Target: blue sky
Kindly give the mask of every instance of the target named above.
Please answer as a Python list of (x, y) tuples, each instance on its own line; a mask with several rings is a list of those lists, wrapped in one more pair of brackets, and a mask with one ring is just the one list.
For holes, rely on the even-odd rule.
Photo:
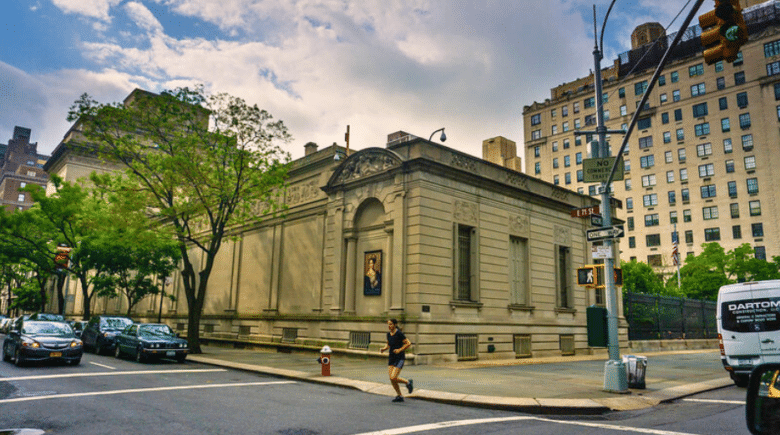
[[(387, 134), (401, 130), (426, 138), (435, 130), (445, 126), (449, 146), (480, 157), (482, 140), (500, 135), (516, 141), (522, 156), (522, 107), (549, 97), (551, 87), (587, 75), (593, 67), (592, 4), (596, 3), (599, 27), (610, 1), (606, 0), (489, 1), (439, 0), (6, 0), (0, 9), (0, 143), (10, 139), (15, 125), (29, 127), (41, 153), (50, 153), (70, 127), (66, 119), (68, 107), (85, 91), (101, 102), (120, 101), (136, 87), (155, 92), (203, 83), (209, 91), (231, 93), (263, 108), (286, 123), (295, 140), (286, 148), (296, 158), (303, 154), (303, 144), (312, 141), (323, 147), (336, 142), (344, 146), (344, 132), (350, 124), (352, 149), (384, 146)], [(630, 34), (636, 25), (653, 20), (667, 27), (675, 16), (692, 2), (684, 0), (618, 0), (607, 25), (604, 67), (630, 47)], [(676, 31), (687, 11), (671, 25), (670, 31)], [(708, 1), (701, 10), (712, 9)]]

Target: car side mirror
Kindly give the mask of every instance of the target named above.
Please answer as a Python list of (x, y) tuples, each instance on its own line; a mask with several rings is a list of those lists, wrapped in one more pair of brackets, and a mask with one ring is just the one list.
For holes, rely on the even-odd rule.
[(776, 434), (780, 433), (780, 364), (764, 364), (756, 367), (751, 374), (746, 397), (746, 420), (748, 428), (752, 434), (763, 435)]

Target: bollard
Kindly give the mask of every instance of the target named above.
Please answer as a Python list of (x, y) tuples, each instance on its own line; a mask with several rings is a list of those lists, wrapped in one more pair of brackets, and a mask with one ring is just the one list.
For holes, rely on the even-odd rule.
[(331, 357), (332, 351), (329, 346), (325, 345), (321, 350), (321, 355), (318, 361), (321, 365), (321, 372), (322, 376), (330, 376)]

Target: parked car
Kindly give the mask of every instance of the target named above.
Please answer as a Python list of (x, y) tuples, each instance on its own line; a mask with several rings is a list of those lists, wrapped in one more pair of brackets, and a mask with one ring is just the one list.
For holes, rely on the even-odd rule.
[(41, 313), (34, 313), (27, 319), (32, 320), (55, 321), (65, 322), (65, 317), (59, 314)]
[(73, 328), (75, 335), (79, 338), (81, 338), (82, 333), (84, 329), (88, 322), (79, 320), (67, 320), (66, 322)]
[(125, 354), (132, 355), (139, 363), (150, 359), (173, 358), (180, 363), (184, 362), (189, 351), (186, 340), (181, 338), (167, 324), (145, 323), (130, 325), (116, 337), (115, 357), (119, 358)]
[(76, 365), (80, 363), (83, 353), (83, 343), (75, 335), (72, 328), (66, 322), (23, 320), (10, 330), (3, 342), (3, 361), (12, 361), (18, 366), (23, 366), (26, 362), (39, 361), (63, 361), (70, 364)]
[(1, 320), (0, 321), (0, 333), (6, 334), (8, 332), (9, 328), (13, 323), (14, 318), (5, 318)]
[(81, 334), (81, 339), (84, 343), (85, 348), (93, 349), (96, 354), (101, 354), (107, 351), (113, 351), (115, 347), (115, 336), (134, 322), (129, 317), (118, 316), (98, 315), (92, 317), (83, 330)]

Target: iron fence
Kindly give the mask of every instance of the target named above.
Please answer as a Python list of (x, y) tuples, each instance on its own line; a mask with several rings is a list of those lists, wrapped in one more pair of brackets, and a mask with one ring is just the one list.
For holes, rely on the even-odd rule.
[(624, 313), (629, 325), (629, 340), (681, 339), (685, 338), (694, 339), (717, 338), (716, 313), (716, 302), (636, 293), (624, 293)]

